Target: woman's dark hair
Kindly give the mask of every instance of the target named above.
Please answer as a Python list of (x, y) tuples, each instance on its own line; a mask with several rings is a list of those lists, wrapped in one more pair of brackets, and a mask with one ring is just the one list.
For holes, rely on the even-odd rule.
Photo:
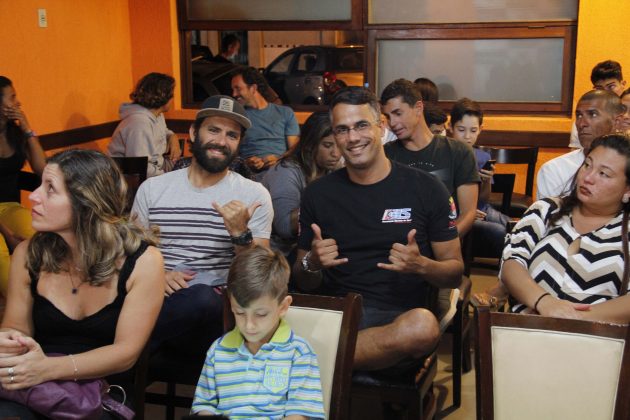
[[(80, 254), (78, 268), (85, 273), (90, 284), (99, 285), (111, 278), (118, 271), (117, 262), (121, 257), (131, 254), (137, 250), (143, 240), (155, 245), (156, 241), (152, 233), (146, 231), (129, 218), (125, 211), (127, 186), (124, 177), (112, 159), (100, 152), (91, 150), (67, 150), (56, 154), (48, 160), (47, 165), (57, 165), (63, 176), (72, 209), (72, 227)], [(53, 232), (36, 232), (28, 245), (27, 268), (31, 276), (38, 276), (41, 271), (57, 273), (66, 269), (70, 250), (67, 244), (61, 236)]]
[[(14, 120), (6, 120), (6, 137), (10, 147), (21, 154), (26, 155), (27, 151), (26, 145), (25, 136), (22, 129), (16, 124)], [(8, 87), (13, 86), (12, 81), (8, 78), (4, 76), (0, 76), (0, 104), (3, 99), (3, 94), (4, 88)]]
[[(625, 172), (626, 182), (630, 186), (630, 137), (622, 134), (609, 134), (595, 138), (593, 141), (591, 147), (588, 153), (592, 153), (597, 147), (605, 147), (615, 151), (626, 158)], [(567, 215), (579, 204), (579, 200), (577, 196), (577, 171), (571, 182), (571, 193), (561, 198), (558, 212), (554, 213), (549, 220), (549, 225), (555, 225), (563, 216)], [(622, 204), (624, 213), (630, 212), (630, 203)]]
[(174, 78), (168, 75), (159, 73), (149, 73), (142, 78), (137, 84), (134, 90), (130, 95), (130, 99), (135, 103), (149, 109), (156, 109), (166, 105), (173, 96), (175, 82)]
[(284, 166), (291, 161), (297, 164), (302, 170), (308, 184), (318, 177), (325, 173), (325, 169), (319, 168), (316, 163), (316, 157), (321, 139), (332, 134), (332, 129), (329, 114), (326, 112), (314, 112), (308, 117), (303, 126), (300, 141), (292, 153), (287, 157), (282, 159), (280, 163)]
[(332, 134), (332, 127), (330, 123), (330, 118), (327, 112), (313, 112), (304, 123), (299, 143), (290, 155), (280, 161), (281, 166), (287, 166), (287, 162), (294, 162), (302, 169), (307, 185), (326, 172), (326, 170), (318, 167), (316, 160), (319, 143), (323, 138)]

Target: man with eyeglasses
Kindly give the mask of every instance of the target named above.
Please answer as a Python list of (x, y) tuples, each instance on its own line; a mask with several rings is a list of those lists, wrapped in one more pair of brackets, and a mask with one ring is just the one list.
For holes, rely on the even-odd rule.
[(347, 87), (338, 92), (331, 101), (330, 109), (334, 137), (347, 166), (310, 184), (304, 193), (300, 213), (300, 231), (297, 260), (294, 270), (299, 287), (328, 295), (343, 296), (350, 291), (363, 295), (364, 309), (355, 355), (355, 368), (359, 370), (381, 370), (398, 376), (414, 372), (422, 357), (434, 349), (439, 337), (438, 323), (433, 313), (426, 309), (433, 307), (435, 300), (434, 287), (456, 287), (460, 283), (463, 266), (458, 238), (448, 192), (440, 182), (424, 172), (390, 161), (385, 155), (381, 141), (383, 127), (380, 117), (380, 107), (374, 94), (361, 87)]

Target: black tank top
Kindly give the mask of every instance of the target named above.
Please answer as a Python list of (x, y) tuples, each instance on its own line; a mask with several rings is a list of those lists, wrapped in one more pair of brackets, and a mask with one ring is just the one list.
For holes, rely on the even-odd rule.
[(37, 291), (38, 278), (31, 278), (31, 292), (34, 300), (32, 314), (34, 329), (34, 338), (40, 345), (45, 353), (52, 353), (71, 354), (84, 352), (113, 343), (119, 316), (127, 293), (126, 288), (126, 283), (135, 266), (137, 260), (147, 249), (148, 244), (143, 242), (135, 253), (127, 257), (118, 276), (117, 295), (114, 301), (95, 313), (81, 320), (70, 319), (47, 299), (39, 295)]
[(0, 202), (20, 202), (20, 191), (18, 187), (18, 179), (19, 173), (25, 163), (26, 157), (21, 151), (18, 150), (11, 156), (4, 158), (0, 158)]

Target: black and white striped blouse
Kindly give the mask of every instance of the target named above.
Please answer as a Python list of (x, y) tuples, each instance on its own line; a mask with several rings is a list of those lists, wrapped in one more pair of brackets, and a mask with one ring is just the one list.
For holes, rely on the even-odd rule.
[[(552, 214), (559, 211), (559, 199), (548, 198), (536, 202), (531, 206), (507, 238), (502, 257), (502, 264), (508, 260), (515, 260), (526, 268), (534, 280), (546, 291), (555, 297), (573, 302), (593, 304), (600, 303), (619, 296), (623, 274), (623, 255), (621, 238), (622, 234), (621, 229), (622, 214), (620, 213), (600, 228), (582, 235), (577, 232), (573, 226), (571, 214), (564, 216), (554, 225), (549, 225), (548, 221)], [(518, 303), (511, 308), (515, 312), (521, 312), (527, 309), (525, 305)]]

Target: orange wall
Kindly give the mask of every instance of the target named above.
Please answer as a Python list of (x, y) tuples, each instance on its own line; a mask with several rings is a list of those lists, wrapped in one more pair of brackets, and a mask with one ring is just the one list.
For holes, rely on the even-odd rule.
[[(32, 126), (39, 134), (54, 132), (115, 120), (119, 104), (127, 98), (132, 84), (132, 71), (128, 0), (28, 0), (10, 1), (1, 1), (0, 10), (0, 50), (2, 54), (0, 73), (12, 79), (23, 107)], [(47, 8), (48, 28), (38, 28), (37, 8)]]
[[(147, 72), (158, 71), (170, 74), (180, 81), (179, 52), (179, 37), (177, 29), (176, 0), (22, 0), (16, 1), (0, 0), (0, 48), (3, 52), (1, 73), (13, 79), (21, 101), (33, 127), (41, 134), (116, 120), (119, 103), (128, 100), (128, 95), (136, 81)], [(626, 66), (626, 73), (630, 74), (630, 50), (625, 47), (630, 35), (630, 27), (620, 16), (630, 16), (630, 1), (615, 2), (615, 7), (602, 7), (599, 1), (581, 0), (578, 21), (577, 58), (575, 65), (575, 100), (590, 87), (589, 77), (592, 66), (599, 61), (610, 58), (616, 59)], [(569, 132), (571, 123), (570, 117), (508, 116), (493, 116), (485, 119), (485, 129), (497, 130), (550, 131)], [(167, 114), (167, 118), (194, 118), (195, 111), (181, 108), (180, 90), (176, 89), (173, 109)], [(37, 8), (47, 8), (49, 24), (48, 28), (38, 28), (37, 23)]]

